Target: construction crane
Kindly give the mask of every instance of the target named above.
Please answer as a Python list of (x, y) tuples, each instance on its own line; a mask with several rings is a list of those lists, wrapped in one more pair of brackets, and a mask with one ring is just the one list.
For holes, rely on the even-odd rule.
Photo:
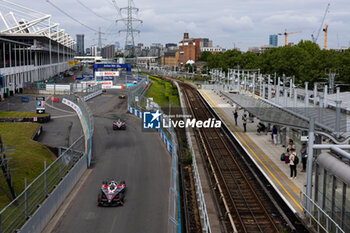
[(317, 43), (318, 38), (323, 26), (324, 22), (330, 6), (330, 3), (328, 3), (323, 17), (321, 24), (317, 33), (316, 37), (315, 38), (313, 34), (311, 35), (312, 39), (313, 42), (316, 43)]
[(324, 50), (327, 50), (327, 44), (328, 30), (328, 25), (327, 23), (324, 29), (323, 28), (324, 34)]
[(277, 34), (281, 36), (282, 35), (286, 36), (285, 37), (285, 46), (287, 46), (287, 36), (290, 34), (295, 34), (303, 32), (301, 31), (291, 32), (287, 32), (287, 28), (284, 33), (279, 33)]

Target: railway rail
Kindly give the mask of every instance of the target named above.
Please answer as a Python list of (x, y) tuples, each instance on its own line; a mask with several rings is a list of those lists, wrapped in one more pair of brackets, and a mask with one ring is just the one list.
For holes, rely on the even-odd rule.
[[(222, 129), (215, 128), (195, 129), (197, 136), (200, 140), (206, 156), (207, 166), (212, 178), (221, 207), (223, 221), (227, 232), (280, 232), (285, 228), (286, 223), (277, 209), (272, 202), (262, 190), (255, 180), (254, 174), (251, 174), (240, 159), (239, 151), (234, 148)], [(204, 121), (215, 117), (210, 108), (204, 103), (196, 89), (189, 85), (184, 83), (179, 84), (186, 98), (190, 112), (195, 119)]]

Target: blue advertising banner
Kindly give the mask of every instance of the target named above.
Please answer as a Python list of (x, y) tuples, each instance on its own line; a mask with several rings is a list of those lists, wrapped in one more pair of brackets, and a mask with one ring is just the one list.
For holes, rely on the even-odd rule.
[(94, 64), (94, 72), (98, 70), (99, 69), (103, 68), (114, 69), (123, 69), (123, 68), (127, 69), (128, 72), (131, 72), (131, 64)]

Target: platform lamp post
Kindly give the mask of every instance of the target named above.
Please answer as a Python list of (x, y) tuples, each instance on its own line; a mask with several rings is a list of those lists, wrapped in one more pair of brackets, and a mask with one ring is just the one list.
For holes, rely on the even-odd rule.
[(280, 90), (280, 86), (281, 82), (280, 77), (278, 77), (276, 89), (275, 87), (275, 93), (276, 91), (275, 96), (275, 100), (277, 104), (279, 104)]
[(256, 73), (254, 73), (252, 79), (252, 97), (255, 98), (255, 81)]
[(272, 93), (271, 86), (271, 78), (269, 74), (268, 76), (268, 100), (270, 101), (272, 97), (271, 93), (272, 95), (271, 91)]
[(311, 213), (311, 209), (312, 187), (312, 178), (313, 158), (313, 149), (315, 136), (314, 135), (315, 120), (314, 118), (310, 118), (309, 123), (308, 142), (308, 151), (307, 166), (307, 170), (306, 191), (307, 199), (306, 208), (309, 213)]

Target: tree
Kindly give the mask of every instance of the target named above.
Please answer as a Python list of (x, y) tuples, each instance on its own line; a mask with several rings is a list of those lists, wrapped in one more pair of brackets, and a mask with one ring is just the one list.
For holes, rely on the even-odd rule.
[(340, 74), (338, 75), (336, 80), (346, 84), (350, 83), (350, 51), (346, 49), (345, 53), (339, 53), (333, 50), (321, 50), (318, 45), (310, 41), (300, 41), (297, 45), (280, 47), (264, 51), (263, 53), (257, 54), (249, 52), (245, 53), (235, 50), (229, 50), (224, 53), (210, 54), (207, 58), (207, 65), (208, 69), (217, 68), (222, 68), (224, 72), (229, 68), (238, 68), (255, 69), (260, 68), (261, 73), (271, 74), (275, 73), (279, 76), (285, 75), (290, 76), (295, 76), (297, 84), (302, 84), (307, 81), (312, 85), (315, 82), (324, 81), (325, 75), (325, 70), (331, 68), (340, 70)]
[(188, 71), (190, 73), (196, 72), (197, 68), (196, 65), (186, 64), (184, 67), (186, 71)]
[(211, 53), (207, 51), (206, 51), (202, 52), (202, 53), (198, 60), (201, 61), (202, 61), (206, 62), (208, 57), (212, 54)]

